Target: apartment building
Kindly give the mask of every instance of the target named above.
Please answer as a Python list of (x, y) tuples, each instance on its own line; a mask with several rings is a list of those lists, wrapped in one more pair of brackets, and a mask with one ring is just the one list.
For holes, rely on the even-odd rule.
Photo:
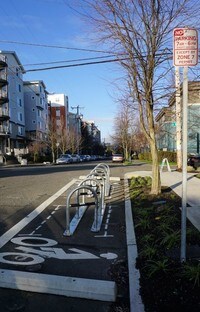
[(85, 128), (86, 126), (88, 131), (88, 132), (91, 137), (93, 141), (93, 143), (95, 143), (100, 144), (101, 142), (101, 133), (97, 126), (96, 126), (94, 121), (84, 121), (83, 123)]
[[(169, 101), (168, 106), (161, 109), (157, 115), (155, 119), (157, 123), (157, 144), (159, 149), (169, 151), (176, 151), (176, 103), (175, 92), (171, 97)], [(199, 140), (200, 132), (200, 126), (199, 122), (200, 118), (200, 81), (196, 81), (192, 82), (188, 82), (188, 153), (200, 153), (200, 144)], [(182, 101), (182, 88), (181, 90), (181, 103)]]
[(23, 87), (23, 79), (24, 69), (21, 63), (18, 58), (17, 54), (13, 51), (0, 51), (0, 155), (2, 160), (2, 155), (6, 153), (9, 154), (16, 152), (24, 148), (25, 144), (25, 115), (24, 110)]
[[(71, 131), (71, 140), (75, 140), (76, 149), (78, 152), (81, 145), (81, 134), (82, 116), (79, 112), (79, 106), (73, 107), (78, 111), (74, 114), (69, 112), (69, 108), (68, 97), (64, 94), (49, 94), (43, 81), (42, 80), (30, 81), (23, 81), (23, 75), (25, 71), (17, 55), (14, 51), (0, 51), (0, 163), (4, 163), (4, 155), (8, 155), (21, 156), (29, 152), (30, 143), (45, 141), (48, 135), (49, 126), (52, 122), (56, 130), (67, 129), (69, 135)], [(100, 132), (94, 124), (94, 122), (87, 122), (87, 127), (89, 127), (89, 132), (93, 138), (93, 142), (100, 142)]]
[(48, 94), (47, 96), (49, 108), (49, 117), (51, 121), (51, 122), (55, 128), (55, 129), (59, 129), (61, 127), (67, 129), (69, 128), (69, 120), (68, 116), (69, 112), (68, 101), (68, 97), (64, 94), (58, 94), (52, 93), (54, 94)]
[(25, 117), (25, 121), (26, 119), (25, 128), (27, 141), (33, 141), (35, 140), (44, 141), (46, 137), (48, 130), (48, 113), (47, 92), (46, 87), (42, 79), (37, 81), (24, 81), (24, 95)]

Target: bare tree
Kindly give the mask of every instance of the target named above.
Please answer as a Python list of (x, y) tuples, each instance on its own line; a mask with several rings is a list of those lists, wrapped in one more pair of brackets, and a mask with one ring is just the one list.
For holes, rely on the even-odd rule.
[(56, 158), (57, 144), (59, 142), (59, 138), (58, 134), (56, 130), (56, 123), (54, 119), (52, 118), (49, 123), (48, 127), (48, 131), (46, 140), (46, 144), (51, 151), (52, 155), (52, 160), (54, 164), (55, 162)]
[[(158, 152), (156, 142), (154, 118), (154, 113), (157, 105), (162, 105), (170, 90), (168, 84), (167, 75), (171, 67), (169, 60), (172, 52), (168, 49), (172, 41), (172, 29), (176, 27), (187, 19), (187, 27), (191, 24), (191, 17), (194, 17), (194, 8), (192, 0), (87, 0), (80, 0), (79, 3), (83, 2), (82, 14), (88, 17), (96, 29), (100, 39), (106, 43), (106, 47), (110, 46), (112, 53), (115, 51), (121, 65), (125, 72), (134, 106), (138, 109), (141, 127), (148, 141), (152, 155), (152, 186), (151, 190), (152, 194), (159, 194), (161, 191), (161, 186), (158, 157)], [(195, 9), (198, 13), (199, 4), (195, 3)]]
[(131, 111), (130, 107), (127, 103), (121, 102), (120, 109), (115, 119), (114, 134), (112, 138), (115, 144), (119, 146), (122, 149), (125, 160), (129, 161), (131, 154), (132, 141), (131, 130)]

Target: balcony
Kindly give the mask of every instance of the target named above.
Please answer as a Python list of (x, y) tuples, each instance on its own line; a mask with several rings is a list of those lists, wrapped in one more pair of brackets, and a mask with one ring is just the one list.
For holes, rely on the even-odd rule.
[(1, 90), (0, 91), (0, 104), (3, 104), (8, 102), (8, 96), (7, 91)]
[(5, 72), (1, 72), (0, 70), (0, 87), (2, 87), (8, 84), (7, 78), (7, 74)]
[(10, 119), (9, 113), (8, 109), (6, 109), (0, 108), (0, 121), (5, 121)]
[(0, 137), (4, 136), (5, 138), (5, 136), (9, 137), (9, 127), (8, 126), (0, 125)]
[(0, 65), (1, 69), (3, 66), (4, 68), (8, 66), (6, 60), (6, 56), (2, 55), (0, 55)]

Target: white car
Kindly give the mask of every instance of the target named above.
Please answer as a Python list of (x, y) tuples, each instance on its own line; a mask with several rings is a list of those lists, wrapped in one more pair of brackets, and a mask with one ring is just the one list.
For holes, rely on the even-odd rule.
[(112, 157), (112, 162), (123, 162), (123, 155), (121, 154), (113, 154)]
[(70, 154), (63, 154), (57, 159), (56, 160), (56, 164), (67, 164), (72, 163), (72, 158)]

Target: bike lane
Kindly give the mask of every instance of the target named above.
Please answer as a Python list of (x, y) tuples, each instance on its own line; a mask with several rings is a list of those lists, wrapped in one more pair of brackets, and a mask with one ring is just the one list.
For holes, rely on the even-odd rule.
[(91, 227), (94, 219), (94, 207), (89, 207), (76, 230), (72, 236), (63, 236), (66, 226), (66, 196), (75, 186), (76, 181), (72, 180), (66, 187), (38, 207), (30, 214), (11, 229), (0, 237), (0, 258), (1, 272), (0, 287), (15, 288), (30, 291), (98, 300), (109, 301), (115, 301), (124, 286), (120, 279), (120, 272), (115, 272), (120, 263), (127, 263), (127, 258), (124, 209), (123, 188), (120, 182), (113, 183), (111, 186), (111, 195), (106, 201), (106, 207), (103, 222), (100, 231), (96, 233), (91, 231)]

